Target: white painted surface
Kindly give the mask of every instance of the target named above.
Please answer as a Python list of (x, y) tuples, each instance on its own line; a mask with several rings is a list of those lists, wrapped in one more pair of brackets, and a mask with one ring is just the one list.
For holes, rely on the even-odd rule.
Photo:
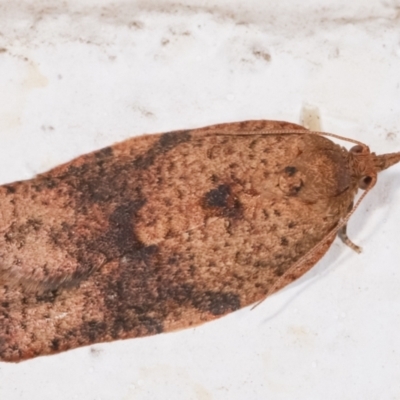
[[(29, 1), (0, 1), (0, 86), (0, 183), (28, 178), (79, 155), (137, 134), (208, 125), (212, 123), (261, 118), (299, 122), (304, 104), (319, 108), (323, 129), (363, 141), (378, 153), (400, 150), (400, 1), (288, 0), (276, 2), (231, 0), (209, 1), (115, 1), (103, 0)], [(400, 399), (400, 213), (400, 167), (395, 167), (381, 175), (378, 183), (349, 224), (350, 237), (365, 250), (360, 256), (336, 241), (327, 255), (311, 272), (252, 311), (245, 309), (198, 328), (175, 333), (88, 347), (49, 357), (43, 357), (15, 365), (0, 363), (0, 399), (176, 400), (265, 399), (289, 400), (314, 399)]]

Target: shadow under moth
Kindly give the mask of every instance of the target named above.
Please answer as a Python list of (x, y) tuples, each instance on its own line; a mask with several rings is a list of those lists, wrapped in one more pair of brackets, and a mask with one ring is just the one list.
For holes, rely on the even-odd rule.
[(83, 156), (29, 180), (0, 186), (0, 361), (18, 361), (95, 343), (143, 336), (195, 326), (261, 300), (305, 273), (325, 254), (337, 234), (355, 250), (359, 250), (346, 235), (346, 224), (354, 209), (353, 202), (359, 188), (366, 190), (355, 206), (376, 183), (377, 173), (400, 161), (400, 153), (375, 156), (365, 144), (349, 139), (354, 145), (349, 151), (323, 136), (338, 136), (309, 131), (301, 126), (285, 122), (260, 120), (216, 125), (204, 128), (137, 137)]

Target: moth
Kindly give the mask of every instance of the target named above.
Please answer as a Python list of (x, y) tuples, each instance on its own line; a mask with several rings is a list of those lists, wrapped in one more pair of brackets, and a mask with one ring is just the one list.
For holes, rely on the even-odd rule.
[(376, 183), (377, 174), (400, 160), (400, 153), (377, 155), (361, 142), (348, 139), (354, 146), (349, 150), (334, 143), (323, 134), (309, 131), (302, 126), (286, 122), (259, 120), (216, 125), (203, 128), (136, 137), (78, 158), (31, 179), (0, 186), (0, 361), (18, 361), (95, 343), (155, 334), (195, 326), (259, 301), (302, 275), (314, 265), (328, 249), (337, 234), (355, 250), (359, 250), (346, 235), (346, 223), (354, 210), (353, 203), (359, 189), (365, 190), (357, 204)]

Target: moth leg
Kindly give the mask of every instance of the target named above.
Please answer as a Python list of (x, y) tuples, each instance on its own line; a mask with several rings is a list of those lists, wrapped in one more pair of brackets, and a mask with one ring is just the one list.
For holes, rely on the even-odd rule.
[(348, 246), (353, 250), (359, 254), (362, 252), (362, 248), (353, 243), (350, 239), (347, 234), (347, 224), (340, 228), (338, 232), (338, 236), (342, 241), (342, 242)]
[[(346, 223), (343, 227), (338, 230), (337, 234), (344, 244), (345, 244), (357, 253), (359, 254), (362, 252), (362, 248), (353, 243), (347, 234), (347, 225)], [(353, 202), (352, 202), (349, 206), (347, 211), (349, 216), (353, 208), (354, 204)]]

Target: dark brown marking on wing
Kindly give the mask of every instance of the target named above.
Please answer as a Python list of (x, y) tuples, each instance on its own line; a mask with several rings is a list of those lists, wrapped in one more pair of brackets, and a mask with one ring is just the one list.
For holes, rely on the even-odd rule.
[(204, 195), (203, 200), (203, 205), (204, 209), (208, 211), (212, 215), (216, 216), (220, 216), (228, 218), (241, 218), (243, 213), (242, 206), (240, 202), (236, 197), (232, 191), (231, 186), (226, 184), (221, 184), (216, 188), (211, 190)]
[(287, 166), (286, 168), (285, 166), (284, 172), (290, 177), (294, 175), (297, 171), (297, 168), (293, 166)]
[(147, 200), (138, 198), (121, 204), (116, 207), (109, 217), (108, 222), (108, 228), (104, 235), (100, 236), (95, 242), (89, 245), (89, 249), (103, 252), (109, 260), (117, 258), (134, 253), (143, 248), (143, 244), (137, 239), (135, 232), (135, 221), (138, 212)]
[(102, 338), (107, 330), (107, 326), (105, 322), (98, 321), (94, 320), (90, 320), (82, 324), (80, 328), (80, 334), (83, 338), (87, 338), (90, 342), (94, 342)]
[(236, 293), (228, 292), (224, 292), (206, 291), (202, 293), (193, 298), (193, 305), (201, 311), (204, 312), (209, 312), (215, 316), (222, 315), (228, 312), (234, 311), (240, 308), (240, 297)]
[(188, 142), (191, 138), (189, 131), (179, 131), (175, 132), (171, 132), (165, 133), (160, 137), (159, 141), (152, 146), (146, 153), (137, 157), (133, 162), (134, 168), (142, 169), (146, 169), (153, 165), (158, 156), (166, 153), (178, 145), (182, 143)]
[(113, 151), (112, 147), (109, 146), (95, 152), (95, 157), (98, 159), (103, 159), (108, 158), (113, 156)]

